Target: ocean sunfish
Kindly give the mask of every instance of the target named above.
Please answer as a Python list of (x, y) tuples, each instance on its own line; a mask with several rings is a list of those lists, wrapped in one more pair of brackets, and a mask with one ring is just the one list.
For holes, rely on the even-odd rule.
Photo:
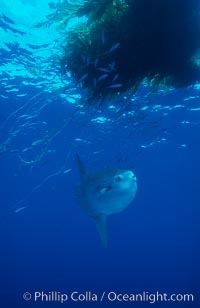
[(119, 169), (110, 169), (101, 171), (91, 174), (87, 173), (83, 164), (78, 154), (77, 153), (76, 157), (78, 168), (80, 175), (81, 182), (77, 190), (77, 199), (80, 206), (95, 222), (101, 238), (103, 245), (107, 248), (107, 243), (106, 218), (109, 215), (121, 212), (132, 202), (136, 194), (137, 188), (137, 181), (136, 177), (133, 172), (129, 170)]

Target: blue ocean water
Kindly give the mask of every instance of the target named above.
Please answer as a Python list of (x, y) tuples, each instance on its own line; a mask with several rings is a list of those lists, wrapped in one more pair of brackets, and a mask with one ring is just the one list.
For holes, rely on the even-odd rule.
[[(169, 307), (176, 305), (182, 307), (199, 307), (199, 257), (200, 151), (200, 127), (199, 84), (184, 89), (165, 91), (161, 90), (156, 95), (146, 86), (142, 86), (134, 96), (121, 96), (118, 104), (114, 105), (110, 102), (103, 108), (82, 108), (78, 103), (84, 95), (68, 76), (64, 81), (55, 59), (60, 38), (55, 28), (44, 27), (39, 30), (33, 26), (53, 10), (46, 0), (41, 1), (19, 0), (12, 3), (3, 0), (1, 6), (2, 11), (0, 20), (1, 42), (1, 61), (0, 76), (1, 80), (0, 105), (0, 171), (1, 213), (0, 217), (1, 233), (1, 290), (0, 307), (42, 307), (47, 305), (76, 307), (95, 306), (147, 306), (152, 304), (146, 295), (153, 293), (182, 294), (193, 294), (194, 301), (159, 302), (154, 305)], [(111, 168), (125, 168), (133, 170), (138, 180), (138, 191), (135, 200), (124, 212), (108, 217), (109, 246), (106, 250), (102, 245), (94, 223), (77, 205), (76, 190), (79, 180), (75, 158), (76, 152), (80, 155), (88, 172)], [(146, 299), (141, 302), (114, 300), (106, 298), (100, 302), (103, 293), (122, 294), (145, 293)], [(97, 294), (98, 301), (84, 300), (73, 301), (70, 297), (72, 292)], [(50, 297), (34, 301), (35, 292), (43, 292)], [(62, 304), (59, 300), (59, 294), (67, 294), (70, 298)], [(27, 292), (33, 297), (27, 301), (22, 295)], [(57, 293), (57, 300), (52, 301), (52, 293)]]

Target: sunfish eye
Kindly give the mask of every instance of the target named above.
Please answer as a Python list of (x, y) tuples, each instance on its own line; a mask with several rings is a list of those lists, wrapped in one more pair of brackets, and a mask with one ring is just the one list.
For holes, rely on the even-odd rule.
[(117, 181), (121, 181), (122, 179), (122, 177), (118, 175), (117, 177)]

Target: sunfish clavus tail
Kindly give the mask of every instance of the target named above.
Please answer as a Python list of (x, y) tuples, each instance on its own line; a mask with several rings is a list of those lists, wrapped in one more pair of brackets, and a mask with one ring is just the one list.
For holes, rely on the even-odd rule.
[(76, 158), (79, 172), (80, 176), (81, 182), (78, 188), (77, 195), (78, 202), (81, 208), (85, 211), (87, 215), (91, 217), (95, 222), (101, 238), (101, 241), (106, 248), (108, 244), (106, 226), (106, 216), (123, 211), (134, 199), (137, 191), (137, 181), (136, 177), (133, 172), (129, 170), (119, 169), (110, 169), (97, 172), (92, 174), (88, 174), (78, 154), (77, 153)]

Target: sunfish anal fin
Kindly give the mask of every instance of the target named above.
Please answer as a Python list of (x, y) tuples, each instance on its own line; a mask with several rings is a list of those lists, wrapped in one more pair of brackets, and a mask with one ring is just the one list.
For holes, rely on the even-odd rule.
[(102, 214), (102, 215), (97, 216), (93, 217), (95, 221), (97, 228), (98, 231), (102, 242), (105, 248), (107, 248), (108, 244), (107, 234), (106, 225), (106, 216)]

